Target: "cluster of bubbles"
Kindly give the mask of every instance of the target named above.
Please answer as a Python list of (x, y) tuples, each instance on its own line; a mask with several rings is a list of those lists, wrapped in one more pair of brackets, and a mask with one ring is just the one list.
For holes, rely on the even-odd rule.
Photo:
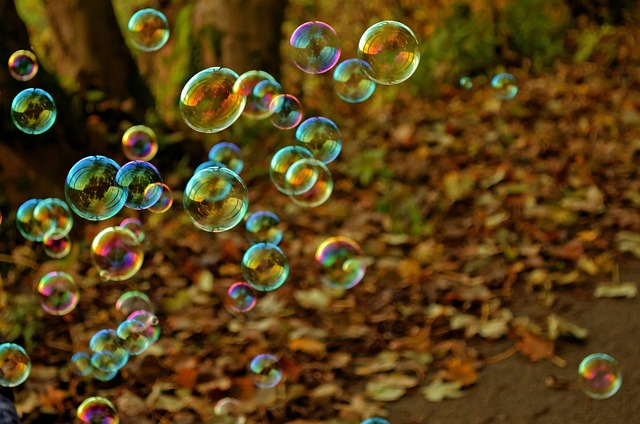
[(29, 377), (31, 370), (31, 361), (29, 356), (22, 346), (12, 343), (4, 343), (0, 345), (0, 386), (7, 387), (14, 387), (20, 385)]
[[(514, 98), (518, 92), (518, 88), (515, 77), (511, 74), (507, 73), (499, 73), (494, 75), (491, 81), (491, 85), (494, 92), (495, 97), (502, 100), (510, 100)], [(460, 87), (466, 90), (472, 89), (474, 84), (472, 78), (468, 76), (464, 76), (460, 78), (459, 83)]]
[(48, 198), (44, 199), (30, 199), (24, 202), (18, 209), (16, 213), (16, 225), (19, 232), (24, 238), (30, 241), (42, 243), (45, 253), (52, 258), (61, 258), (66, 256), (70, 252), (72, 245), (69, 234), (73, 226), (73, 216), (69, 207), (63, 200), (56, 198)]
[(119, 417), (116, 409), (112, 402), (103, 397), (96, 396), (85, 399), (78, 407), (76, 411), (77, 418), (82, 422), (92, 424), (98, 423), (103, 424), (119, 424)]
[(595, 353), (589, 355), (582, 360), (578, 368), (578, 372), (580, 385), (585, 394), (594, 399), (607, 399), (617, 393), (621, 386), (622, 382), (622, 374), (621, 369), (617, 361), (609, 355), (602, 353)]

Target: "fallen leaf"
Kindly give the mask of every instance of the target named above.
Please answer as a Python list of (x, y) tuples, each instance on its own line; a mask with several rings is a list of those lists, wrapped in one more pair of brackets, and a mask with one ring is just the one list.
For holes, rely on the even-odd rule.
[[(391, 370), (395, 368), (400, 357), (399, 353), (391, 351), (383, 351), (374, 358), (367, 358), (365, 364), (357, 367), (355, 371), (356, 375), (365, 376), (380, 372)], [(358, 362), (364, 361), (362, 360)]]
[(576, 339), (581, 340), (588, 338), (589, 330), (585, 328), (572, 323), (562, 318), (555, 314), (550, 314), (547, 318), (547, 335), (551, 340), (555, 340), (559, 337), (564, 336), (570, 336)]
[(613, 284), (607, 283), (598, 285), (594, 291), (594, 296), (597, 298), (616, 298), (620, 297), (631, 298), (636, 298), (638, 291), (637, 284), (632, 282), (626, 282), (618, 284)]
[(516, 347), (522, 354), (533, 362), (536, 362), (545, 359), (550, 359), (554, 357), (554, 341), (537, 336), (530, 332), (525, 330), (519, 331), (519, 339), (515, 345)]
[(445, 399), (455, 399), (463, 397), (464, 393), (460, 390), (462, 386), (459, 382), (445, 382), (441, 379), (437, 379), (421, 389), (421, 392), (428, 401), (435, 402), (440, 402)]
[(288, 345), (289, 349), (293, 351), (300, 351), (316, 357), (321, 358), (326, 355), (326, 345), (318, 340), (309, 338), (301, 338), (299, 339), (289, 340)]
[(466, 358), (457, 357), (446, 361), (445, 365), (446, 369), (444, 375), (447, 380), (457, 382), (462, 386), (468, 386), (474, 384), (478, 379), (478, 374), (472, 361)]

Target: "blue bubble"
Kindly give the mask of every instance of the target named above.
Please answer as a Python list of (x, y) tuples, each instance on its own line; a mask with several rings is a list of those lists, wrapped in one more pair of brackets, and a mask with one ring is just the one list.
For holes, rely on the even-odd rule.
[(159, 172), (155, 166), (148, 162), (142, 161), (131, 161), (122, 166), (118, 171), (115, 178), (115, 182), (121, 187), (126, 188), (128, 192), (127, 198), (125, 202), (125, 206), (132, 209), (139, 210), (146, 209), (154, 205), (159, 199), (162, 193), (162, 178)]
[(23, 132), (29, 134), (40, 134), (45, 132), (51, 128), (55, 122), (57, 115), (57, 109), (54, 101), (50, 94), (43, 90), (38, 88), (30, 88), (22, 91), (16, 95), (11, 104), (11, 117), (15, 126)]
[(496, 97), (503, 100), (509, 100), (514, 98), (518, 92), (518, 88), (516, 84), (516, 80), (514, 76), (510, 74), (506, 73), (500, 73), (495, 75), (492, 79), (491, 84), (494, 89)]
[(210, 150), (208, 154), (209, 161), (222, 164), (223, 166), (228, 168), (237, 174), (241, 172), (244, 166), (244, 161), (243, 161), (240, 148), (236, 144), (228, 142), (220, 142), (213, 146)]
[(245, 226), (249, 242), (253, 244), (262, 243), (279, 244), (283, 237), (283, 232), (280, 225), (281, 221), (275, 213), (268, 211), (258, 211), (251, 214), (247, 219)]
[(331, 162), (339, 155), (342, 146), (341, 133), (336, 124), (332, 121), (324, 117), (311, 117), (302, 122), (296, 131), (296, 144), (310, 150), (314, 158), (326, 164)]
[(337, 95), (343, 100), (350, 103), (357, 103), (362, 102), (371, 97), (376, 87), (376, 83), (369, 79), (363, 71), (364, 68), (371, 67), (368, 63), (358, 59), (349, 59), (340, 63), (335, 69), (333, 74), (334, 88)]
[(259, 243), (250, 247), (245, 253), (242, 260), (242, 270), (245, 280), (255, 289), (259, 291), (272, 291), (282, 286), (288, 277), (289, 271), (289, 265), (288, 260), (285, 254), (278, 246), (267, 243)]

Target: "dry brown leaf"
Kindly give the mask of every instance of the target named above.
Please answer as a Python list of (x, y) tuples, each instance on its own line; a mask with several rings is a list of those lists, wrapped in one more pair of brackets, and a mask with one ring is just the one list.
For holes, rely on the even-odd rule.
[(322, 342), (318, 340), (309, 338), (301, 338), (297, 339), (289, 340), (288, 344), (288, 348), (293, 351), (300, 351), (316, 357), (321, 358), (326, 355), (326, 345)]
[(551, 340), (545, 339), (525, 330), (520, 330), (519, 339), (516, 343), (516, 347), (522, 354), (533, 362), (536, 362), (545, 359), (551, 359), (555, 356), (554, 351), (554, 342)]
[(446, 369), (444, 374), (445, 380), (458, 382), (462, 387), (471, 385), (478, 381), (478, 374), (475, 367), (475, 361), (465, 358), (456, 357), (446, 361), (445, 365)]

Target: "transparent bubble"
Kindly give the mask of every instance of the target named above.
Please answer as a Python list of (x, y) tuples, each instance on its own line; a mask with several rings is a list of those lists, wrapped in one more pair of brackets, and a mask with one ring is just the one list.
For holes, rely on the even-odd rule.
[(76, 414), (78, 419), (85, 423), (96, 424), (119, 424), (119, 417), (115, 406), (106, 398), (95, 396), (97, 397), (91, 397), (84, 400), (77, 409)]
[(143, 242), (145, 235), (142, 222), (136, 218), (126, 218), (118, 225), (121, 227), (130, 230), (136, 237), (138, 242)]
[(77, 306), (79, 299), (79, 288), (73, 277), (69, 273), (58, 271), (54, 271), (44, 275), (40, 280), (37, 288), (42, 308), (48, 313), (52, 315), (64, 315), (69, 313)]
[(228, 168), (218, 167), (209, 167), (195, 173), (188, 182), (184, 192), (183, 201), (185, 211), (196, 227), (209, 232), (220, 232), (228, 230), (237, 225), (243, 219), (248, 207), (248, 190), (243, 180), (235, 173)]
[(142, 125), (136, 125), (138, 126), (133, 126), (126, 130), (122, 137), (122, 146), (123, 152), (128, 159), (132, 161), (150, 161), (156, 154), (158, 150), (158, 142), (155, 132), (149, 127)]
[(514, 98), (518, 92), (518, 88), (516, 84), (516, 80), (514, 76), (508, 73), (498, 73), (492, 78), (491, 83), (496, 97), (503, 100), (509, 100)]
[(93, 367), (91, 374), (92, 377), (98, 380), (105, 382), (113, 380), (117, 375), (119, 370), (109, 371), (104, 371), (97, 368)]
[(43, 239), (43, 245), (44, 251), (50, 258), (59, 259), (66, 257), (70, 253), (72, 246), (71, 240), (68, 234), (63, 234), (59, 229), (53, 229), (46, 233)]
[(151, 185), (146, 189), (152, 191), (149, 194), (145, 193), (145, 197), (151, 197), (155, 191), (161, 189), (161, 193), (159, 198), (156, 203), (149, 207), (148, 210), (153, 213), (163, 213), (169, 210), (173, 204), (173, 195), (171, 189), (165, 184), (163, 183), (159, 185)]
[(125, 280), (135, 275), (142, 266), (144, 254), (142, 249), (135, 234), (129, 230), (118, 226), (106, 228), (96, 235), (91, 246), (91, 254), (93, 262), (98, 269), (101, 277), (106, 280)]
[(31, 370), (31, 361), (29, 356), (22, 346), (12, 343), (4, 343), (0, 345), (0, 386), (7, 387), (14, 387), (20, 385), (29, 377)]
[(116, 331), (118, 335), (123, 341), (123, 345), (130, 355), (137, 355), (145, 351), (150, 344), (149, 334), (148, 330), (149, 326), (138, 320), (133, 319), (121, 322)]
[(161, 332), (158, 318), (151, 312), (147, 310), (139, 310), (131, 313), (127, 318), (129, 320), (137, 320), (143, 323), (147, 328), (147, 335), (150, 344), (155, 343), (158, 339)]
[(320, 205), (327, 201), (333, 192), (333, 178), (327, 166), (322, 162), (316, 159), (300, 159), (292, 164), (287, 170), (285, 176), (285, 180), (289, 187), (295, 187), (299, 188), (306, 187), (311, 187), (301, 192), (295, 189), (289, 197), (296, 205), (304, 207), (315, 207)]
[(91, 357), (88, 353), (84, 352), (76, 352), (71, 358), (71, 362), (74, 372), (80, 376), (87, 376), (91, 374), (93, 370), (93, 366), (91, 364)]
[(292, 34), (289, 41), (291, 56), (294, 63), (298, 68), (305, 72), (313, 74), (318, 74), (323, 73), (329, 70), (338, 62), (341, 52), (340, 41), (335, 30), (329, 25), (323, 22), (317, 21), (312, 21), (300, 25)]
[(29, 88), (22, 91), (15, 96), (12, 102), (11, 109), (11, 117), (13, 122), (16, 127), (25, 133), (30, 134), (39, 134), (43, 133), (51, 128), (55, 122), (57, 114), (57, 109), (54, 101), (50, 94), (43, 90), (38, 88)]
[(354, 241), (345, 237), (330, 237), (322, 242), (318, 247), (315, 254), (315, 258), (318, 271), (323, 282), (331, 287), (346, 289), (353, 287), (361, 281), (366, 271), (366, 266), (360, 246)]
[(142, 310), (151, 312), (155, 309), (149, 297), (144, 293), (137, 291), (127, 291), (122, 294), (117, 301), (115, 306), (116, 310), (124, 316), (128, 316), (133, 312)]
[(465, 77), (461, 77), (459, 81), (459, 84), (463, 89), (468, 90), (472, 88), (473, 88), (473, 82), (471, 78), (467, 76), (463, 76)]
[(375, 90), (376, 83), (369, 79), (363, 71), (364, 68), (370, 68), (368, 63), (358, 59), (349, 59), (340, 63), (335, 69), (333, 74), (334, 88), (337, 95), (343, 100), (350, 103), (358, 103), (369, 99)]
[(33, 218), (39, 222), (43, 233), (46, 233), (53, 230), (57, 230), (60, 234), (65, 235), (69, 234), (73, 226), (73, 216), (67, 203), (57, 198), (46, 198), (38, 202), (33, 209)]
[(27, 81), (32, 79), (37, 74), (38, 68), (38, 62), (34, 53), (28, 50), (18, 50), (11, 55), (8, 61), (9, 72), (12, 77), (20, 81)]
[(420, 61), (420, 50), (419, 43), (412, 30), (404, 24), (394, 21), (383, 21), (369, 27), (359, 39), (357, 57), (370, 65), (361, 69), (370, 79), (379, 84), (389, 85), (401, 83), (409, 78), (416, 70)]
[(253, 91), (253, 95), (257, 100), (256, 104), (259, 110), (267, 117), (273, 114), (274, 110), (269, 109), (272, 101), (276, 96), (284, 94), (282, 86), (277, 81), (265, 80), (256, 85)]
[(246, 424), (246, 418), (242, 412), (240, 402), (234, 398), (227, 397), (219, 400), (214, 407), (214, 413), (218, 418), (215, 420), (216, 424)]
[(128, 23), (128, 35), (131, 42), (135, 47), (143, 51), (156, 51), (163, 47), (169, 39), (170, 33), (168, 21), (163, 13), (155, 9), (147, 8), (138, 11), (132, 15)]
[(607, 354), (601, 353), (597, 353), (586, 356), (581, 362), (578, 369), (579, 378), (582, 390), (590, 397), (594, 399), (607, 399), (617, 393), (622, 383), (622, 373), (617, 361)]
[(313, 158), (312, 154), (308, 149), (297, 146), (286, 146), (277, 151), (272, 158), (270, 162), (270, 179), (278, 190), (283, 193), (288, 195), (292, 194), (295, 187), (291, 187), (287, 181), (286, 174), (291, 165), (299, 160)]
[(274, 387), (281, 381), (283, 374), (281, 365), (275, 356), (268, 354), (261, 354), (254, 357), (251, 362), (249, 368), (251, 373), (250, 376), (256, 386), (262, 388), (269, 388)]
[(373, 418), (368, 418), (361, 422), (361, 424), (389, 424), (391, 423), (387, 420), (383, 418), (375, 417), (371, 417)]
[(18, 209), (16, 213), (16, 226), (21, 235), (27, 240), (41, 242), (44, 236), (44, 231), (40, 222), (34, 218), (33, 213), (34, 209), (40, 201), (40, 199), (29, 199), (22, 204)]
[(248, 312), (257, 304), (257, 294), (255, 289), (247, 283), (243, 282), (236, 282), (229, 288), (227, 294), (228, 294), (225, 305), (229, 311), (236, 312)]
[(296, 131), (296, 144), (309, 150), (313, 154), (314, 158), (326, 164), (334, 160), (340, 153), (342, 144), (341, 133), (336, 124), (332, 121), (323, 117), (311, 117), (302, 122)]
[(252, 246), (245, 252), (242, 261), (242, 270), (245, 281), (258, 291), (271, 291), (280, 287), (287, 279), (289, 272), (289, 265), (287, 257), (281, 249), (276, 245), (265, 243), (260, 243)]
[(226, 68), (212, 67), (201, 71), (195, 75), (185, 84), (180, 97), (180, 111), (186, 124), (193, 129), (199, 132), (208, 133), (218, 132), (232, 125), (242, 113), (246, 102), (246, 96), (240, 94), (245, 90), (242, 81), (234, 71)]
[(112, 329), (103, 329), (95, 333), (91, 338), (89, 346), (94, 353), (91, 357), (91, 363), (94, 367), (107, 372), (112, 372), (121, 369), (127, 362), (129, 358), (129, 352), (125, 349), (123, 340), (119, 337), (116, 331)]
[(202, 163), (194, 170), (194, 174), (195, 174), (203, 169), (213, 167), (218, 167), (229, 168), (223, 164), (219, 162), (209, 160)]
[(248, 217), (245, 225), (247, 237), (250, 243), (254, 244), (261, 243), (279, 244), (283, 237), (283, 232), (281, 226), (281, 221), (275, 213), (268, 211), (258, 211), (253, 213)]
[(107, 219), (117, 214), (123, 207), (127, 200), (128, 190), (118, 185), (115, 180), (120, 167), (116, 162), (109, 158), (98, 155), (84, 158), (79, 161), (70, 169), (65, 182), (65, 194), (67, 202), (73, 211), (84, 219), (95, 221)]
[[(159, 172), (155, 166), (148, 162), (142, 161), (131, 161), (122, 166), (118, 171), (115, 178), (115, 182), (120, 186), (127, 189), (128, 193), (125, 205), (129, 208), (137, 210), (147, 209), (158, 201), (162, 192), (161, 188), (156, 184), (162, 184), (162, 178)], [(150, 185), (154, 188), (149, 191), (148, 189)]]
[(262, 106), (263, 104), (262, 99), (254, 94), (254, 89), (260, 82), (267, 81), (276, 82), (275, 78), (267, 72), (259, 70), (249, 70), (238, 77), (242, 82), (242, 88), (240, 94), (246, 97), (246, 104), (242, 114), (247, 117), (253, 119), (263, 119), (269, 116), (271, 113), (268, 108), (268, 103), (266, 109)]
[(272, 124), (279, 129), (286, 130), (294, 128), (302, 121), (303, 115), (302, 105), (299, 100), (295, 96), (288, 94), (274, 96), (269, 105), (271, 113), (270, 119)]
[(214, 145), (210, 150), (208, 154), (208, 159), (213, 162), (220, 163), (234, 172), (238, 174), (242, 171), (244, 164), (242, 157), (240, 148), (235, 144), (227, 142), (221, 142)]

